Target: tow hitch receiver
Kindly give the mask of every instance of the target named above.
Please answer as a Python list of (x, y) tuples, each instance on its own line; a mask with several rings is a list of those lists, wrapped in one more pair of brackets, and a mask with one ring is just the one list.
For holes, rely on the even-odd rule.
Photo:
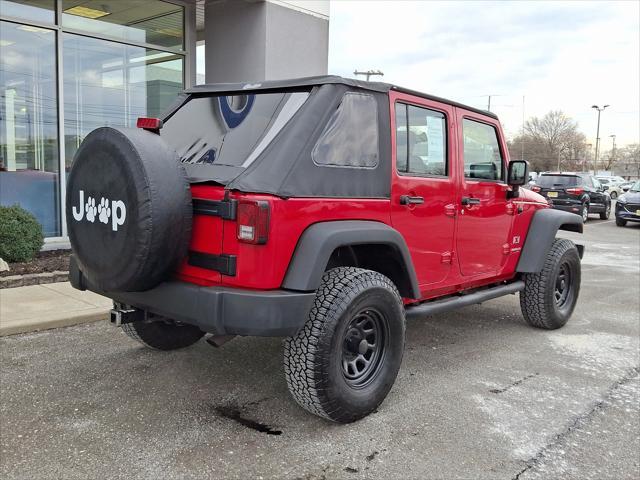
[(114, 303), (114, 308), (110, 312), (110, 321), (113, 325), (118, 326), (129, 323), (145, 319), (145, 311), (138, 309), (125, 305)]

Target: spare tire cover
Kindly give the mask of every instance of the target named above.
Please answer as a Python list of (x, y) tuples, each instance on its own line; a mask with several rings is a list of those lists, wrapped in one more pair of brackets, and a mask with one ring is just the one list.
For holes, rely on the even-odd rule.
[(103, 291), (139, 291), (151, 288), (166, 278), (187, 253), (191, 233), (192, 211), (191, 193), (184, 169), (177, 156), (157, 134), (140, 129), (102, 127), (92, 131), (83, 141), (76, 154), (67, 180), (66, 217), (71, 246), (81, 271), (90, 284)]

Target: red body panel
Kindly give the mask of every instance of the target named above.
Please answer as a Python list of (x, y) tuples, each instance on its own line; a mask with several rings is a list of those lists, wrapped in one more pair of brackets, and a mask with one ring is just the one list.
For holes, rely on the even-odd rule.
[[(404, 299), (407, 303), (428, 299), (513, 278), (519, 257), (533, 213), (538, 209), (548, 207), (541, 196), (522, 188), (520, 198), (507, 200), (507, 191), (511, 188), (502, 181), (493, 182), (464, 179), (462, 156), (463, 139), (460, 123), (465, 116), (496, 126), (506, 170), (508, 153), (500, 125), (497, 120), (450, 105), (391, 90), (389, 97), (391, 108), (392, 171), (390, 199), (281, 198), (269, 195), (229, 192), (229, 199), (266, 200), (270, 205), (269, 239), (263, 246), (238, 241), (236, 221), (201, 215), (194, 215), (191, 250), (215, 254), (237, 255), (236, 275), (229, 276), (183, 263), (176, 274), (178, 279), (202, 285), (216, 285), (253, 289), (275, 289), (280, 288), (299, 239), (307, 227), (318, 222), (341, 220), (372, 220), (390, 225), (402, 234), (408, 246), (418, 278), (421, 292), (421, 299)], [(441, 111), (446, 116), (449, 170), (448, 177), (423, 177), (400, 175), (396, 172), (396, 149), (394, 104), (399, 101)], [(224, 187), (212, 185), (192, 185), (193, 198), (221, 200), (225, 193)], [(400, 195), (425, 197), (422, 205), (400, 205)], [(480, 205), (465, 207), (460, 204), (462, 196), (471, 196), (482, 199)]]

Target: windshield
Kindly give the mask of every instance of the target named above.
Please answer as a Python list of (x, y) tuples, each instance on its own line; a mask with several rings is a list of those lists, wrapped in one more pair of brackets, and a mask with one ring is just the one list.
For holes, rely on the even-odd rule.
[(575, 186), (579, 184), (581, 179), (580, 177), (573, 175), (541, 175), (536, 181), (536, 185), (543, 187), (560, 187)]
[(630, 188), (629, 191), (634, 192), (640, 192), (640, 181), (636, 181)]
[(175, 149), (182, 163), (205, 165), (221, 165), (244, 168), (250, 165), (265, 149), (310, 96), (308, 91), (302, 92), (286, 92), (197, 97), (191, 99), (171, 116), (165, 123), (160, 133), (163, 139)]

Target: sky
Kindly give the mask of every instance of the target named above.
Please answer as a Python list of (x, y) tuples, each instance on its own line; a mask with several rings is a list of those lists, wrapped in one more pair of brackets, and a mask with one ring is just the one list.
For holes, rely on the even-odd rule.
[(595, 145), (597, 114), (592, 105), (610, 105), (601, 115), (600, 137), (603, 151), (612, 148), (610, 135), (615, 134), (617, 146), (640, 142), (640, 2), (636, 0), (614, 2), (542, 1), (456, 2), (381, 0), (332, 0), (330, 6), (329, 73), (352, 77), (354, 70), (381, 69), (384, 81), (487, 109), (487, 95), (492, 95), (491, 108), (500, 118), (507, 135), (516, 135), (521, 130), (523, 114), (523, 95), (525, 117), (540, 116), (551, 110), (561, 110), (576, 121), (590, 143)]

